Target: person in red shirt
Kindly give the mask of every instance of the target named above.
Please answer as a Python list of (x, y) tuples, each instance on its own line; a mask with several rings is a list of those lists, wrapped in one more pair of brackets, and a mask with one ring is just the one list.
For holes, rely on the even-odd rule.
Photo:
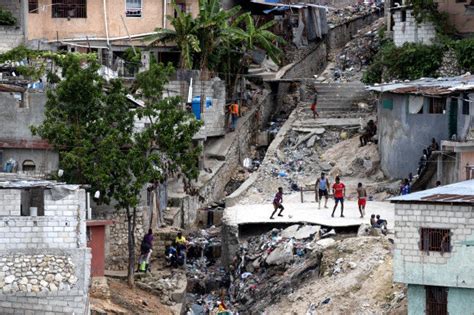
[(280, 209), (278, 216), (283, 216), (282, 213), (284, 209), (283, 205), (282, 207), (283, 195), (283, 188), (279, 186), (278, 191), (275, 196), (273, 202), (274, 210), (272, 214), (271, 215), (270, 219), (274, 219), (273, 215), (274, 216), (278, 209)]
[(340, 179), (338, 175), (335, 180), (335, 183), (332, 188), (334, 197), (335, 199), (335, 205), (331, 216), (334, 217), (334, 214), (336, 209), (339, 202), (341, 203), (341, 217), (344, 217), (343, 213), (344, 207), (345, 186), (344, 184), (340, 182)]

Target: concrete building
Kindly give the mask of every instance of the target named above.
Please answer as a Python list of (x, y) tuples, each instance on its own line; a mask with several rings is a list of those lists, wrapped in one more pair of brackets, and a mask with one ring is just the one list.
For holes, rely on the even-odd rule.
[(45, 105), (47, 98), (44, 92), (37, 90), (32, 90), (25, 87), (9, 84), (0, 84), (0, 164), (1, 166), (0, 171), (10, 171), (5, 169), (5, 164), (10, 161), (14, 161), (16, 165), (16, 169), (11, 170), (20, 173), (24, 173), (30, 175), (42, 175), (53, 172), (58, 169), (58, 155), (46, 141), (37, 136), (33, 136), (30, 129), (32, 125), (40, 125), (44, 118)]
[(405, 43), (419, 43), (428, 45), (432, 44), (436, 36), (436, 29), (432, 22), (424, 21), (422, 23), (418, 23), (413, 15), (413, 11), (407, 7), (399, 7), (391, 9), (393, 21), (393, 40), (396, 46), (401, 46)]
[(472, 314), (474, 310), (474, 266), (472, 262), (474, 258), (474, 179), (390, 199), (395, 207), (395, 246), (393, 266), (394, 281), (408, 284), (408, 314), (449, 314), (453, 315)]
[[(471, 130), (474, 108), (472, 104), (474, 96), (474, 75), (463, 76), (435, 79), (421, 79), (413, 81), (372, 86), (369, 89), (380, 93), (377, 111), (378, 140), (382, 171), (391, 178), (405, 178), (411, 172), (416, 175), (418, 163), (424, 149), (429, 146), (433, 137), (439, 143), (444, 140), (456, 139), (458, 141), (465, 142)], [(437, 178), (444, 182), (443, 178)]]
[(88, 314), (88, 296), (90, 273), (90, 249), (86, 247), (86, 197), (85, 190), (76, 185), (67, 185), (49, 181), (43, 181), (21, 178), (15, 175), (2, 174), (0, 178), (0, 267), (2, 271), (0, 275), (0, 314)]
[(0, 0), (0, 8), (7, 11), (11, 13), (16, 20), (16, 25), (10, 26), (0, 26), (0, 53), (3, 53), (19, 45), (24, 42), (25, 36), (25, 29), (24, 25), (25, 21), (25, 17), (23, 13), (27, 1), (24, 1)]
[(474, 3), (470, 0), (436, 0), (437, 5), (440, 12), (444, 12), (448, 14), (448, 20), (450, 24), (454, 26), (457, 31), (458, 32), (464, 35), (472, 34), (474, 31)]

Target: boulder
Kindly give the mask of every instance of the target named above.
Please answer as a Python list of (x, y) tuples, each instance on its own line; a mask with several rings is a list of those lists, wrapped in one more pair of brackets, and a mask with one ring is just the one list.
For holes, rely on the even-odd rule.
[(358, 230), (357, 235), (358, 236), (368, 236), (371, 228), (372, 227), (368, 224), (362, 223), (364, 224), (361, 224)]
[(289, 242), (285, 244), (282, 244), (271, 252), (266, 259), (266, 263), (270, 265), (280, 265), (282, 264), (291, 262), (293, 259), (293, 242)]
[(298, 240), (312, 238), (314, 235), (319, 233), (320, 227), (321, 226), (315, 225), (303, 225), (297, 230), (293, 237)]
[(327, 239), (322, 239), (316, 242), (316, 245), (323, 248), (324, 249), (328, 248), (335, 245), (336, 241), (334, 239), (330, 238), (325, 238)]

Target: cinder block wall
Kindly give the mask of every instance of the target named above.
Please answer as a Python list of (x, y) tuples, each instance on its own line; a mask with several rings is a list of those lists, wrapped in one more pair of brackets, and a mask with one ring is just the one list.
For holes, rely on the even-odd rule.
[(56, 190), (44, 189), (44, 216), (20, 216), (21, 196), (22, 189), (0, 189), (0, 314), (44, 314), (48, 312), (52, 314), (84, 314), (88, 309), (88, 292), (90, 273), (90, 250), (86, 246), (85, 205), (85, 191), (81, 189), (62, 187)]
[[(456, 204), (399, 203), (398, 203), (395, 206), (395, 240), (394, 265), (394, 281), (414, 284), (466, 288), (474, 288), (474, 266), (472, 262), (473, 248), (467, 246), (464, 241), (474, 239), (474, 207), (470, 205)], [(435, 228), (450, 229), (452, 251), (448, 253), (421, 251), (419, 247), (420, 237), (420, 228)]]
[(406, 10), (406, 19), (402, 23), (402, 11), (398, 9), (393, 15), (394, 22), (393, 31), (393, 38), (395, 45), (399, 47), (407, 42), (411, 43), (415, 43), (432, 44), (432, 43), (436, 36), (436, 31), (434, 25), (430, 22), (423, 22), (419, 24), (416, 22), (415, 18), (412, 14), (411, 10)]

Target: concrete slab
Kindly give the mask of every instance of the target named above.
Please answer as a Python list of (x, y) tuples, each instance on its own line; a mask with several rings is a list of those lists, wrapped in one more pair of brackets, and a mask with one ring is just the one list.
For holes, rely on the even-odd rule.
[(349, 200), (345, 200), (344, 218), (339, 217), (340, 213), (340, 207), (336, 210), (334, 219), (331, 217), (332, 209), (334, 205), (334, 200), (328, 202), (328, 209), (318, 209), (316, 202), (298, 203), (282, 203), (285, 208), (283, 217), (275, 216), (274, 220), (269, 219), (274, 206), (270, 203), (266, 204), (238, 205), (228, 208), (224, 212), (224, 219), (228, 225), (240, 225), (262, 223), (309, 223), (333, 227), (343, 227), (358, 226), (363, 223), (369, 223), (371, 214), (379, 214), (384, 219), (388, 221), (388, 228), (393, 230), (394, 224), (394, 205), (388, 202), (374, 201), (367, 201), (366, 214), (365, 218), (361, 219), (358, 209), (357, 201)]

